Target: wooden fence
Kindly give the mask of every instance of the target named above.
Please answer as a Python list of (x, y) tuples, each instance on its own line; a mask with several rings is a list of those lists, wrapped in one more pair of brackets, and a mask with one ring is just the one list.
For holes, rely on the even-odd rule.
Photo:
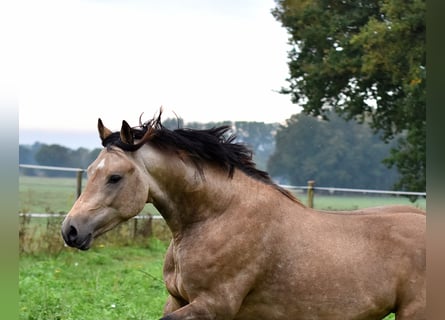
[(386, 190), (364, 189), (341, 188), (331, 187), (315, 187), (315, 180), (309, 180), (307, 186), (305, 186), (279, 185), (285, 188), (292, 191), (298, 189), (307, 191), (307, 206), (313, 209), (314, 203), (315, 191), (326, 191), (331, 194), (342, 192), (348, 193), (365, 194), (392, 195), (397, 196), (405, 196), (426, 197), (426, 192), (418, 192), (402, 191)]
[[(402, 196), (409, 196), (426, 197), (426, 192), (418, 192), (398, 191), (384, 190), (362, 189), (339, 188), (331, 187), (315, 187), (315, 180), (309, 180), (307, 186), (303, 186), (281, 185), (280, 186), (287, 189), (291, 191), (298, 190), (306, 190), (307, 198), (307, 206), (313, 208), (314, 204), (315, 191), (326, 191), (330, 193), (341, 192), (369, 194), (391, 195)], [(24, 168), (40, 170), (61, 171), (72, 172), (76, 172), (76, 194), (78, 198), (82, 191), (82, 185), (83, 175), (86, 170), (81, 168), (74, 168), (50, 166), (46, 166), (23, 164), (19, 164), (19, 168)]]
[(72, 172), (76, 172), (76, 193), (77, 197), (79, 197), (82, 191), (82, 186), (83, 174), (86, 170), (85, 169), (77, 168), (64, 167), (50, 166), (30, 165), (28, 164), (19, 164), (19, 168), (25, 168), (39, 170), (57, 171)]

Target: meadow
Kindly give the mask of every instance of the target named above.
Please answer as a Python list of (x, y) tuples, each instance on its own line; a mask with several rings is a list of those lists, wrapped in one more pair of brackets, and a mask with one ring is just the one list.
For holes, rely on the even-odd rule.
[(162, 278), (163, 257), (167, 246), (164, 242), (152, 238), (143, 246), (107, 246), (100, 242), (87, 252), (66, 248), (57, 254), (24, 255), (20, 256), (19, 284), (19, 319), (38, 320), (89, 320), (136, 319), (141, 320), (160, 319), (167, 294)]
[[(60, 235), (60, 224), (63, 217), (45, 218), (20, 217), (19, 229), (20, 245), (19, 278), (19, 311), (20, 319), (36, 320), (107, 319), (160, 319), (167, 294), (162, 279), (162, 268), (164, 256), (170, 237), (169, 232), (162, 220), (131, 220), (96, 240), (91, 249), (85, 252), (65, 247)], [(75, 200), (75, 179), (20, 176), (20, 213), (67, 213)], [(410, 204), (407, 198), (397, 197), (340, 196), (316, 195), (314, 203), (316, 208), (327, 210), (347, 210), (386, 204)], [(141, 214), (159, 214), (153, 206), (147, 205)], [(426, 206), (425, 199), (419, 199), (414, 205), (422, 208)], [(304, 193), (296, 193), (297, 197), (305, 203), (307, 198)], [(394, 315), (389, 315), (385, 320), (394, 319)]]
[[(76, 199), (76, 182), (75, 178), (55, 178), (28, 176), (21, 175), (19, 178), (19, 198), (20, 200), (19, 211), (23, 213), (31, 212), (62, 213), (67, 213)], [(404, 204), (411, 205), (425, 209), (426, 207), (426, 198), (419, 198), (415, 203), (411, 203), (407, 197), (398, 196), (376, 196), (360, 194), (341, 195), (335, 194), (331, 195), (315, 191), (314, 207), (323, 210), (351, 210), (380, 205), (399, 204)], [(151, 205), (146, 205), (141, 214), (159, 214), (159, 212)], [(306, 192), (300, 190), (294, 193), (304, 204), (307, 204)], [(83, 184), (83, 188), (86, 183), (85, 178)]]

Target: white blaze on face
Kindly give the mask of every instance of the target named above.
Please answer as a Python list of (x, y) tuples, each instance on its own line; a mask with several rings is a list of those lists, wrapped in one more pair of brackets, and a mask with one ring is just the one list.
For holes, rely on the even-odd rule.
[(102, 169), (105, 165), (105, 159), (102, 159), (97, 166), (96, 169)]

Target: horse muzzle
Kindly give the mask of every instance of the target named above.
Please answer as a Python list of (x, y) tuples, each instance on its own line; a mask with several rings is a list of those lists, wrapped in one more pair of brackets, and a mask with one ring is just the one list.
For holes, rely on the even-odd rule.
[(79, 227), (74, 224), (69, 218), (65, 218), (65, 219), (62, 225), (62, 231), (61, 229), (62, 236), (66, 244), (71, 247), (74, 247), (81, 250), (87, 250), (90, 248), (93, 238), (93, 233), (88, 230), (80, 230)]

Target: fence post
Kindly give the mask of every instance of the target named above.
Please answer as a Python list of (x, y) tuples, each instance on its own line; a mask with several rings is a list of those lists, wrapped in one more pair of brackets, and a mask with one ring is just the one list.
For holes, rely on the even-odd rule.
[(77, 181), (77, 197), (78, 199), (80, 195), (82, 190), (82, 180), (83, 170), (79, 170), (81, 171), (77, 171), (76, 175)]
[(308, 181), (307, 196), (307, 204), (309, 208), (313, 208), (313, 207), (314, 201), (313, 203), (314, 195), (314, 185), (315, 181), (314, 180), (310, 180)]

